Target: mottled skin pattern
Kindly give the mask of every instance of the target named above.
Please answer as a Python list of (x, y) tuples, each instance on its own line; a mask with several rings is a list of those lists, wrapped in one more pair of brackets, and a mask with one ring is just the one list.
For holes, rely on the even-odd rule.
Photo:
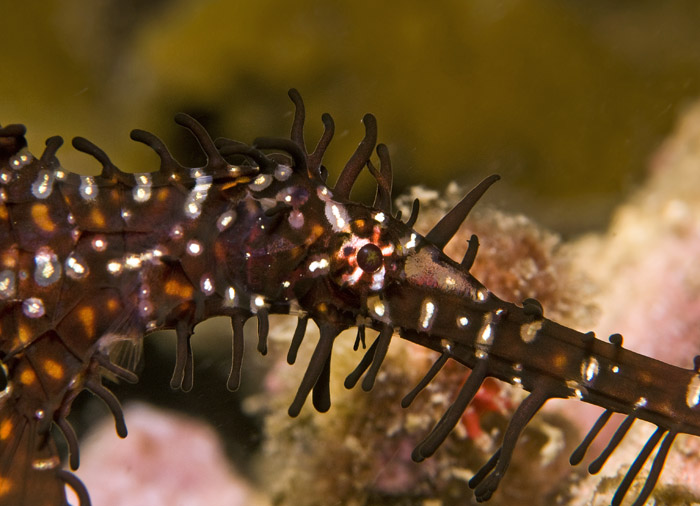
[[(545, 319), (539, 302), (529, 299), (520, 306), (498, 299), (468, 273), (479, 246), (474, 236), (460, 264), (441, 252), (477, 200), (498, 177), (486, 178), (424, 238), (412, 229), (419, 207), (405, 223), (391, 211), (391, 170), (386, 146), (378, 145), (379, 168), (369, 160), (377, 138), (374, 117), (365, 115), (367, 134), (331, 189), (320, 161), (333, 133), (332, 119), (324, 114), (325, 131), (315, 151), (307, 154), (303, 138), (304, 110), (298, 93), (289, 93), (297, 108), (291, 139), (258, 139), (254, 148), (225, 138), (213, 143), (202, 127), (190, 117), (178, 114), (175, 121), (192, 131), (209, 161), (201, 168), (182, 168), (154, 135), (138, 130), (131, 137), (154, 148), (162, 160), (158, 172), (129, 174), (117, 170), (101, 150), (82, 138), (74, 139), (74, 147), (95, 157), (104, 167), (99, 177), (80, 176), (63, 170), (55, 156), (61, 139), (51, 137), (41, 158), (30, 155), (19, 124), (0, 129), (0, 361), (7, 385), (0, 395), (0, 506), (65, 505), (65, 483), (76, 491), (82, 506), (89, 504), (88, 492), (74, 475), (60, 469), (60, 459), (48, 429), (55, 423), (67, 438), (72, 469), (79, 467), (77, 438), (66, 420), (73, 398), (86, 387), (105, 401), (114, 415), (119, 436), (127, 434), (118, 400), (100, 383), (103, 373), (133, 383), (137, 376), (110, 362), (110, 351), (118, 341), (136, 342), (155, 329), (174, 328), (177, 333), (177, 360), (170, 386), (188, 391), (194, 382), (190, 336), (195, 324), (218, 314), (232, 317), (233, 357), (228, 386), (233, 391), (239, 384), (243, 347), (243, 323), (254, 314), (258, 320), (258, 351), (267, 352), (268, 313), (296, 314), (300, 319), (287, 358), (293, 364), (309, 318), (319, 326), (321, 335), (289, 413), (296, 417), (311, 392), (315, 408), (325, 412), (330, 406), (328, 382), (333, 341), (342, 330), (356, 325), (363, 347), (366, 326), (380, 333), (345, 383), (371, 389), (394, 332), (442, 354), (423, 381), (402, 402), (406, 407), (450, 357), (473, 370), (449, 410), (412, 455), (417, 462), (432, 455), (457, 422), (487, 376), (518, 384), (531, 393), (516, 410), (500, 448), (470, 482), (478, 501), (487, 501), (497, 487), (523, 428), (549, 397), (575, 397), (607, 409), (571, 459), (576, 464), (613, 410), (629, 415), (604, 453), (590, 468), (599, 469), (636, 417), (659, 426), (621, 484), (613, 504), (619, 504), (650, 453), (662, 441), (651, 472), (635, 504), (642, 505), (651, 492), (676, 433), (700, 434), (700, 382), (697, 367), (686, 371), (625, 350), (618, 335), (606, 343)], [(377, 196), (371, 208), (348, 200), (355, 178), (366, 166), (377, 181)]]

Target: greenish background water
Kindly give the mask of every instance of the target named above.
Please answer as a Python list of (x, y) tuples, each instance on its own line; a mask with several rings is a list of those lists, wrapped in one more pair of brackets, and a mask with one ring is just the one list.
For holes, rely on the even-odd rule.
[[(450, 179), (468, 185), (495, 171), (504, 177), (489, 197), (497, 206), (526, 213), (567, 234), (604, 226), (611, 208), (642, 178), (650, 155), (669, 132), (684, 105), (696, 98), (700, 89), (700, 4), (691, 0), (657, 1), (491, 0), (424, 2), (224, 1), (52, 0), (2, 3), (1, 16), (0, 123), (21, 122), (28, 125), (30, 146), (38, 153), (48, 135), (86, 136), (105, 149), (119, 166), (128, 171), (156, 170), (156, 159), (145, 149), (127, 139), (130, 128), (148, 128), (178, 146), (173, 150), (187, 159), (194, 147), (170, 120), (176, 111), (187, 111), (202, 120), (215, 136), (224, 135), (249, 142), (258, 135), (286, 135), (292, 117), (286, 89), (297, 86), (306, 100), (309, 116), (308, 143), (320, 134), (320, 113), (331, 112), (336, 121), (336, 137), (325, 163), (332, 172), (342, 166), (363, 134), (360, 118), (367, 111), (378, 116), (380, 141), (389, 144), (395, 169), (397, 191), (418, 183), (441, 189)], [(98, 171), (95, 163), (65, 147), (58, 153), (65, 167), (82, 172)]]

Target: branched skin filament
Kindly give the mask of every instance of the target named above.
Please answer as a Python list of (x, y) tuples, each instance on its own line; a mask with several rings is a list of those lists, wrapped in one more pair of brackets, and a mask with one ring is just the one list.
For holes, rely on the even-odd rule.
[[(401, 403), (406, 408), (450, 358), (473, 370), (448, 410), (412, 454), (417, 462), (431, 456), (450, 433), (487, 376), (520, 386), (530, 393), (515, 411), (498, 450), (470, 481), (477, 501), (488, 501), (506, 471), (522, 429), (549, 398), (575, 398), (606, 409), (570, 459), (577, 465), (614, 411), (627, 415), (608, 445), (588, 469), (597, 473), (637, 417), (658, 426), (620, 484), (612, 504), (619, 505), (654, 448), (659, 448), (635, 505), (642, 505), (651, 494), (673, 440), (678, 433), (700, 434), (700, 359), (692, 370), (675, 367), (624, 349), (620, 335), (612, 335), (608, 343), (548, 320), (537, 300), (527, 299), (520, 305), (500, 300), (469, 273), (479, 243), (474, 235), (460, 264), (442, 251), (483, 193), (499, 178), (491, 175), (479, 184), (424, 237), (413, 230), (419, 205), (405, 222), (393, 213), (391, 203), (391, 167), (386, 146), (378, 144), (379, 167), (370, 160), (376, 141), (376, 122), (371, 114), (364, 117), (366, 135), (332, 187), (320, 162), (335, 130), (331, 117), (323, 115), (325, 130), (314, 152), (307, 152), (303, 138), (304, 108), (299, 94), (291, 90), (296, 111), (290, 139), (257, 139), (253, 147), (227, 139), (212, 140), (202, 126), (189, 116), (179, 114), (175, 120), (194, 135), (208, 160), (204, 167), (183, 168), (156, 136), (140, 130), (132, 131), (132, 138), (153, 148), (161, 159), (160, 171), (131, 174), (121, 172), (97, 146), (82, 138), (73, 139), (73, 147), (94, 157), (103, 166), (100, 176), (79, 176), (63, 169), (55, 155), (62, 142), (57, 136), (48, 140), (44, 153), (37, 159), (27, 149), (22, 125), (0, 127), (0, 364), (7, 383), (0, 395), (0, 505), (65, 504), (65, 484), (75, 490), (82, 506), (90, 502), (85, 486), (70, 472), (59, 470), (60, 458), (48, 431), (54, 423), (67, 440), (72, 470), (79, 466), (77, 437), (66, 418), (74, 398), (85, 388), (102, 398), (114, 415), (118, 435), (126, 437), (126, 426), (119, 402), (101, 382), (104, 369), (123, 381), (136, 382), (136, 375), (111, 362), (108, 353), (117, 341), (136, 340), (158, 329), (174, 328), (177, 334), (176, 363), (170, 386), (187, 391), (193, 385), (192, 328), (215, 314), (231, 316), (233, 357), (227, 387), (236, 391), (241, 379), (244, 322), (255, 315), (258, 323), (258, 351), (266, 354), (269, 313), (296, 314), (299, 318), (287, 359), (293, 364), (310, 318), (320, 328), (320, 337), (288, 413), (297, 416), (311, 393), (313, 407), (322, 412), (330, 409), (330, 361), (334, 340), (343, 329), (359, 325), (358, 340), (364, 344), (365, 327), (379, 333), (344, 384), (371, 390), (394, 334), (440, 353), (439, 359)], [(373, 206), (350, 202), (349, 193), (357, 177), (366, 167), (378, 183)]]

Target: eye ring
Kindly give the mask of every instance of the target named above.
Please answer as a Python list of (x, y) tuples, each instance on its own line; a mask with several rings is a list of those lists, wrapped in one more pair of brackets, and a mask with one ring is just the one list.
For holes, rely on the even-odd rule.
[(381, 249), (376, 245), (372, 243), (367, 243), (358, 250), (356, 257), (358, 266), (364, 271), (369, 273), (373, 273), (379, 270), (383, 265), (383, 254)]

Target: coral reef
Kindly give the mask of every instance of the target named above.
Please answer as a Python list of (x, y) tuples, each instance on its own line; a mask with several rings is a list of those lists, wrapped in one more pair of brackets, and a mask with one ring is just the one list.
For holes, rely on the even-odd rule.
[(115, 436), (113, 420), (107, 419), (96, 425), (81, 445), (81, 468), (77, 473), (90, 490), (93, 504), (97, 506), (162, 506), (180, 504), (191, 506), (264, 506), (268, 503), (264, 496), (254, 491), (251, 485), (233, 471), (222, 450), (219, 436), (206, 423), (178, 413), (161, 410), (145, 404), (135, 403), (125, 406), (125, 416), (128, 421), (129, 435), (124, 441)]

